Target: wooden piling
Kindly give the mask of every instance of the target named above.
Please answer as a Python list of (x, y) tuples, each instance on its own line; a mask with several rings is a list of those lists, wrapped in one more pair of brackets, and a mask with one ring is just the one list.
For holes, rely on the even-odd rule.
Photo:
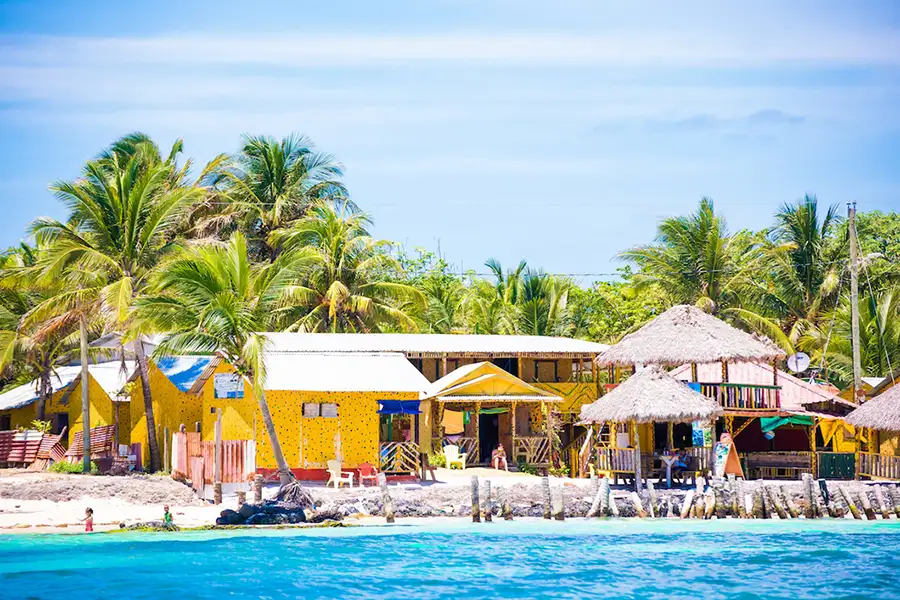
[(680, 513), (680, 518), (685, 519), (689, 518), (691, 511), (694, 495), (695, 494), (694, 490), (689, 490), (685, 496)]
[(618, 506), (616, 502), (614, 494), (610, 490), (608, 500), (610, 516), (615, 517), (619, 517), (620, 514)]
[(392, 499), (389, 493), (385, 473), (379, 473), (377, 477), (382, 496), (383, 513), (387, 523), (394, 523), (395, 521), (394, 509)]
[(483, 517), (485, 522), (492, 522), (493, 505), (490, 479), (486, 479), (484, 485), (484, 512)]
[(711, 486), (710, 489), (704, 494), (705, 506), (704, 511), (703, 518), (707, 520), (711, 519), (715, 511), (716, 503), (715, 492)]
[(511, 508), (510, 497), (508, 490), (504, 489), (501, 504), (502, 510), (503, 519), (509, 521), (513, 520), (513, 513)]
[(653, 482), (648, 480), (647, 485), (649, 497), (649, 514), (651, 518), (656, 518), (657, 514), (658, 498)]
[(864, 488), (858, 495), (865, 515), (868, 520), (875, 520), (876, 516), (875, 512), (872, 507), (866, 490)]
[(675, 514), (673, 506), (673, 498), (669, 495), (666, 499), (666, 518), (675, 518)]
[(545, 475), (542, 478), (542, 483), (544, 504), (543, 509), (543, 518), (549, 520), (551, 519), (551, 498), (549, 477)]
[(641, 499), (637, 492), (632, 492), (630, 496), (635, 509), (636, 515), (641, 518), (645, 518), (648, 516), (647, 512), (643, 507)]
[(237, 504), (239, 510), (246, 502), (246, 492), (244, 491), (239, 491), (236, 493), (237, 499)]
[(753, 491), (753, 499), (751, 515), (755, 519), (764, 519), (768, 517), (768, 512), (766, 509), (766, 501), (761, 484)]
[(556, 489), (556, 493), (552, 494), (552, 510), (554, 519), (558, 521), (565, 521), (565, 510), (563, 492), (562, 487)]
[(894, 511), (898, 518), (900, 518), (900, 490), (896, 484), (892, 484), (888, 489), (889, 494), (893, 507)]
[[(732, 514), (743, 519), (747, 518), (749, 510), (747, 508), (746, 496), (744, 490), (744, 483), (742, 479), (735, 482), (735, 497), (734, 504), (736, 512)], [(752, 499), (750, 505), (752, 510)]]
[(787, 520), (789, 516), (773, 488), (769, 486), (764, 486), (764, 492), (768, 499), (769, 504), (773, 507), (780, 519)]
[(602, 486), (598, 486), (596, 491), (591, 505), (586, 516), (588, 518), (593, 518), (597, 517), (601, 509), (602, 498), (601, 495), (603, 490)]
[(258, 504), (262, 503), (263, 475), (259, 474), (255, 474), (253, 482), (253, 493), (254, 503)]
[(702, 519), (705, 511), (705, 493), (706, 481), (704, 477), (700, 476), (696, 478), (696, 487), (694, 499), (694, 517), (698, 519)]
[(724, 496), (724, 491), (721, 485), (715, 485), (713, 488), (714, 508), (717, 519), (725, 519), (727, 515), (727, 508)]
[(828, 489), (826, 479), (818, 479), (818, 493), (817, 495), (821, 500), (825, 507), (829, 516), (833, 518), (839, 518), (845, 515), (839, 510), (839, 509)]
[(741, 492), (741, 482), (737, 481), (733, 474), (728, 474), (728, 488), (730, 492), (731, 508), (731, 513), (734, 518), (744, 517), (744, 511), (741, 510), (741, 506), (743, 502), (743, 495)]
[(886, 503), (882, 488), (879, 484), (874, 486), (873, 487), (877, 503), (884, 520), (890, 519), (891, 515), (891, 511)]
[(799, 518), (800, 512), (790, 493), (786, 489), (783, 485), (779, 489), (781, 498), (783, 499), (783, 503), (786, 508), (790, 518), (795, 519)]
[(480, 512), (481, 512), (479, 496), (479, 482), (477, 476), (471, 476), (471, 514), (473, 522), (481, 522), (481, 517)]
[(805, 499), (806, 504), (804, 512), (806, 519), (814, 519), (816, 516), (816, 507), (815, 494), (811, 484), (812, 478), (811, 474), (807, 473), (801, 473), (801, 485), (802, 493)]
[(844, 486), (838, 486), (839, 492), (847, 508), (852, 515), (854, 519), (861, 520), (862, 518), (860, 513), (855, 503), (852, 499), (850, 494)]

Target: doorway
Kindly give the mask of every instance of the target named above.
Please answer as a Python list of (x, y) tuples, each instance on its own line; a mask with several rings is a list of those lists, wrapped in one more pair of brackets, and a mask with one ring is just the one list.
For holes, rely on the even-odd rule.
[(499, 414), (481, 414), (479, 420), (479, 463), (489, 463), (491, 459), (491, 455), (493, 451), (499, 443)]

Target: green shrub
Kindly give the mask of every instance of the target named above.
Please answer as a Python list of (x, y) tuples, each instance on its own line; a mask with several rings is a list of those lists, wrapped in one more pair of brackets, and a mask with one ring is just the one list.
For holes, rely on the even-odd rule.
[(442, 453), (428, 454), (428, 460), (429, 464), (433, 467), (437, 467), (442, 468), (446, 467), (446, 456)]
[(538, 473), (537, 468), (529, 464), (520, 458), (517, 462), (517, 469), (519, 472), (531, 475), (537, 475)]
[(52, 422), (48, 421), (34, 420), (31, 424), (31, 429), (39, 431), (46, 434), (51, 432), (52, 426)]
[(554, 467), (550, 467), (548, 470), (549, 475), (556, 477), (569, 477), (569, 470), (568, 466), (564, 465)]
[[(74, 463), (66, 462), (56, 462), (51, 465), (48, 470), (51, 472), (55, 473), (78, 474), (83, 473), (83, 463), (81, 462)], [(91, 474), (98, 474), (99, 470), (95, 462), (91, 462)]]

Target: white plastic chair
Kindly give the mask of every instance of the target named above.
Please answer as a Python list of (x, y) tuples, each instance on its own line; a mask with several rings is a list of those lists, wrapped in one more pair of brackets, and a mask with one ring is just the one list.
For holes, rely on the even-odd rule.
[(446, 461), (446, 466), (448, 469), (452, 469), (454, 465), (458, 465), (460, 469), (464, 470), (466, 462), (466, 453), (459, 453), (459, 447), (455, 445), (448, 445), (443, 448)]
[(353, 485), (354, 472), (341, 472), (341, 463), (337, 460), (329, 460), (327, 463), (327, 469), (330, 475), (329, 481), (327, 482), (326, 486), (331, 485), (337, 489), (341, 483), (347, 483), (351, 489)]

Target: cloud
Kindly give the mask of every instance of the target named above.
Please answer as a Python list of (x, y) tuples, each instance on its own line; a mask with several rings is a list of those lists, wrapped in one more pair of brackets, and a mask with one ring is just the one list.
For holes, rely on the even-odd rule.
[(644, 133), (720, 133), (735, 135), (764, 131), (770, 133), (777, 129), (801, 125), (808, 120), (805, 116), (790, 113), (777, 109), (769, 108), (756, 111), (743, 116), (731, 117), (722, 117), (704, 113), (690, 115), (685, 117), (664, 119), (657, 118), (645, 119), (622, 119), (603, 122), (594, 127), (592, 132), (598, 134), (618, 134), (637, 131)]

